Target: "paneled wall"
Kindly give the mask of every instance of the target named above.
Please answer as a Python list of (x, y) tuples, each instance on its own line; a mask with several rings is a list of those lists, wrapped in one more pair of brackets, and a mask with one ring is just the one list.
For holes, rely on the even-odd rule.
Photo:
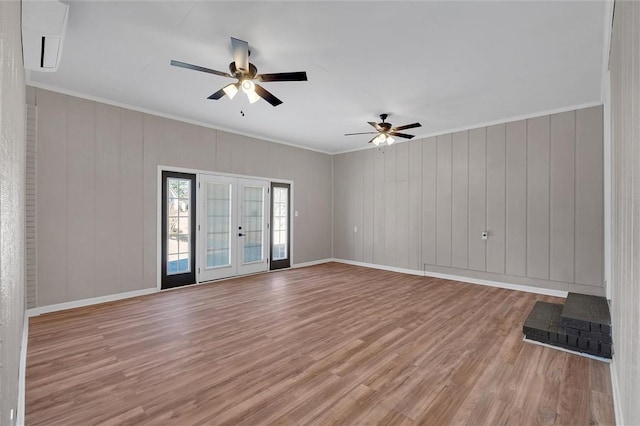
[(618, 404), (622, 412), (616, 422), (621, 425), (640, 425), (640, 316), (640, 172), (640, 82), (640, 2), (615, 2), (615, 10), (610, 62), (611, 81), (612, 199), (612, 263), (611, 304), (614, 341), (612, 370), (614, 386), (618, 385)]
[[(437, 272), (525, 285), (603, 295), (603, 128), (602, 107), (594, 107), (401, 143), (380, 149), (369, 149), (334, 156), (334, 257), (344, 259), (421, 271)], [(488, 231), (488, 240), (480, 239), (483, 230)]]
[(157, 165), (180, 167), (290, 180), (294, 181), (294, 207), (300, 214), (294, 218), (293, 256), (295, 264), (331, 257), (331, 184), (332, 162), (328, 155), (228, 133), (39, 89), (29, 88), (30, 98), (37, 106), (38, 119), (37, 164), (37, 199), (38, 241), (37, 249), (38, 307), (47, 305), (155, 287), (157, 271)]
[(0, 4), (0, 425), (13, 425), (20, 415), (17, 411), (19, 403), (19, 367), (25, 308), (25, 219), (25, 91), (21, 39), (21, 2), (3, 1)]
[(37, 247), (37, 233), (36, 202), (37, 187), (36, 183), (37, 175), (36, 148), (37, 131), (36, 126), (36, 109), (34, 105), (27, 105), (26, 118), (26, 171), (25, 175), (26, 181), (25, 203), (26, 237), (26, 304), (27, 308), (33, 308), (37, 306), (37, 263), (36, 259)]

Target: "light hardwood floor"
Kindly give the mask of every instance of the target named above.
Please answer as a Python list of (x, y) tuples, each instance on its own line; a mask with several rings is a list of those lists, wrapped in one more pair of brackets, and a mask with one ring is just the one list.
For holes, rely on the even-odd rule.
[(610, 424), (614, 423), (609, 364), (522, 342), (522, 323), (536, 300), (561, 301), (546, 296), (332, 263), (241, 278), (30, 318), (26, 392), (26, 420), (28, 425), (163, 424), (422, 424), (517, 425), (540, 424)]

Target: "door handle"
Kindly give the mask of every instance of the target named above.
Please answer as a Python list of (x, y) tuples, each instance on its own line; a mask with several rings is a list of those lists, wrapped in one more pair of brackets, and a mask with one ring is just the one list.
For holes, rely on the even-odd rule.
[(244, 236), (246, 235), (242, 233), (239, 233), (238, 235), (239, 237)]

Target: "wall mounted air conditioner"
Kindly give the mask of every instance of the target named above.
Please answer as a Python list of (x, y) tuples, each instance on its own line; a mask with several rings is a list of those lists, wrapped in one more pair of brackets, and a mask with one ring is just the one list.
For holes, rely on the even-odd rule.
[(69, 6), (57, 0), (22, 0), (22, 25), (24, 65), (26, 69), (38, 71), (53, 72), (57, 71), (60, 61), (67, 23)]

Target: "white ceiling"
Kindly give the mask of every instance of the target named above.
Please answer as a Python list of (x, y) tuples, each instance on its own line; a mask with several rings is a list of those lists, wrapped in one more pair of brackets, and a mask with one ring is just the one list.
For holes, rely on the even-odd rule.
[[(57, 73), (30, 72), (30, 83), (177, 117), (244, 134), (328, 152), (339, 152), (367, 146), (367, 135), (344, 137), (343, 133), (371, 131), (366, 122), (376, 120), (379, 113), (390, 113), (389, 121), (396, 126), (418, 121), (424, 126), (407, 132), (419, 137), (516, 117), (600, 102), (603, 67), (605, 12), (604, 1), (462, 2), (270, 2), (184, 2), (102, 2), (72, 1), (61, 63)], [(264, 87), (285, 102), (276, 108), (262, 100), (250, 106), (244, 96), (214, 101), (205, 98), (233, 80), (168, 65), (171, 58), (227, 72), (231, 60), (230, 36), (249, 41), (252, 61), (262, 73), (306, 71), (310, 81), (264, 83)]]

